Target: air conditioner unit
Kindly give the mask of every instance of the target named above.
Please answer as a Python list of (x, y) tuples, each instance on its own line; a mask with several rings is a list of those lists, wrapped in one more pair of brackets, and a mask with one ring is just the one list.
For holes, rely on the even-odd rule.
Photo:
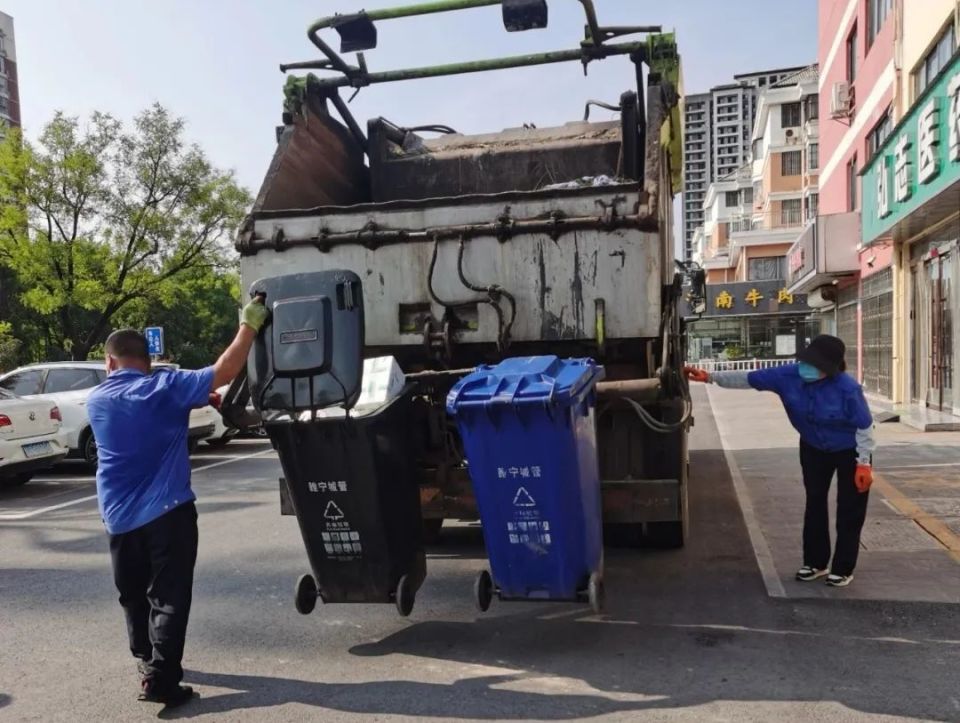
[(831, 96), (830, 114), (833, 119), (847, 117), (851, 114), (853, 107), (853, 89), (848, 81), (838, 81), (833, 84)]

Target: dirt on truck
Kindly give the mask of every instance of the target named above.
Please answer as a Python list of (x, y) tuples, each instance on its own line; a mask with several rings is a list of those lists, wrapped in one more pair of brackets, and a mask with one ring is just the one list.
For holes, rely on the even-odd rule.
[[(575, 48), (547, 53), (382, 72), (368, 72), (364, 53), (376, 46), (377, 26), (392, 18), (499, 4), (507, 31), (543, 27), (547, 20), (544, 0), (460, 0), (330, 17), (313, 24), (307, 33), (322, 58), (280, 66), (283, 71), (318, 70), (288, 77), (276, 152), (250, 215), (237, 241), (244, 284), (286, 274), (331, 270), (353, 271), (362, 281), (366, 357), (394, 356), (417, 389), (411, 413), (411, 454), (416, 456), (423, 516), (428, 532), (437, 532), (445, 519), (477, 519), (477, 509), (456, 425), (447, 417), (444, 401), (452, 385), (473, 367), (516, 356), (592, 357), (605, 366), (607, 379), (598, 386), (598, 447), (606, 542), (682, 545), (686, 534), (687, 433), (692, 421), (689, 391), (682, 374), (684, 332), (678, 304), (688, 269), (675, 262), (671, 206), (681, 178), (680, 61), (674, 36), (651, 26), (603, 27), (590, 0), (581, 0), (586, 19), (585, 36)], [(585, 109), (598, 104), (617, 113), (614, 121), (575, 120), (555, 128), (522, 127), (476, 135), (460, 134), (442, 121), (408, 128), (399, 108), (359, 125), (341, 93), (381, 83), (563, 63), (556, 72), (573, 72), (614, 56), (627, 68), (621, 97), (605, 103), (582, 98)], [(241, 382), (231, 391), (235, 408), (249, 396)], [(341, 35), (339, 54), (320, 35), (332, 31)]]

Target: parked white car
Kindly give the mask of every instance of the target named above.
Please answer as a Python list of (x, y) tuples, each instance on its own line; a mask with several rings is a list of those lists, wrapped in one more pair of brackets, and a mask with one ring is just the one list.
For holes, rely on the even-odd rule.
[(216, 447), (222, 447), (229, 443), (232, 439), (238, 435), (239, 430), (234, 427), (227, 425), (219, 411), (219, 405), (222, 398), (227, 392), (229, 385), (223, 385), (214, 392), (216, 398), (215, 409), (215, 425), (213, 434), (204, 440), (209, 446)]
[[(96, 464), (97, 451), (86, 408), (86, 401), (93, 388), (107, 377), (102, 362), (53, 362), (32, 365), (19, 368), (0, 376), (0, 387), (20, 397), (50, 400), (58, 406), (63, 419), (63, 426), (70, 457), (79, 457), (91, 464)], [(213, 435), (219, 413), (209, 405), (192, 411), (190, 417), (189, 442), (191, 453), (195, 450), (200, 441)], [(176, 367), (171, 364), (158, 364), (154, 367)]]
[(38, 399), (22, 399), (5, 390), (0, 388), (0, 487), (26, 484), (37, 471), (50, 467), (67, 455), (67, 448), (61, 426), (60, 411), (52, 401)]

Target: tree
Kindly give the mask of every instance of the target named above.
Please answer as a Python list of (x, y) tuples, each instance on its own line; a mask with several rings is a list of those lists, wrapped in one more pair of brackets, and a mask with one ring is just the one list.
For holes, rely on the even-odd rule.
[(10, 323), (0, 321), (0, 372), (7, 371), (17, 366), (21, 342), (12, 334), (12, 327)]
[(9, 133), (0, 146), (0, 263), (13, 271), (19, 283), (21, 304), (46, 318), (51, 341), (75, 359), (85, 359), (92, 348), (104, 340), (118, 314), (133, 304), (156, 304), (177, 294), (180, 279), (198, 269), (209, 268), (231, 254), (230, 242), (251, 201), (250, 193), (238, 186), (232, 174), (214, 168), (197, 146), (186, 143), (183, 122), (156, 104), (136, 117), (132, 131), (108, 114), (94, 113), (87, 124), (59, 112), (43, 130), (36, 144), (28, 144), (15, 133)]
[[(134, 302), (115, 317), (116, 325), (137, 328), (154, 325), (163, 326), (168, 358), (186, 368), (199, 368), (211, 364), (230, 342), (237, 331), (240, 293), (239, 278), (235, 271), (201, 266), (185, 272), (179, 277), (176, 294), (166, 296), (157, 303)], [(97, 359), (102, 358), (102, 354), (93, 354)]]

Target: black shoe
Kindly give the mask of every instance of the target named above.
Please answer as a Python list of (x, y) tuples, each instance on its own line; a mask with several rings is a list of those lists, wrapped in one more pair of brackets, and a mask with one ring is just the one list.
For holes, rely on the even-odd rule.
[(154, 684), (152, 680), (147, 679), (142, 682), (142, 690), (137, 699), (142, 702), (151, 702), (163, 704), (166, 708), (173, 708), (182, 705), (191, 700), (194, 695), (193, 687), (179, 685), (169, 688), (160, 688)]
[(839, 575), (830, 573), (826, 580), (826, 585), (833, 587), (844, 587), (849, 585), (853, 580), (853, 574), (847, 575)]
[(805, 582), (808, 581), (812, 581), (828, 575), (828, 570), (813, 567), (811, 566), (805, 565), (799, 569), (795, 576), (796, 580)]

